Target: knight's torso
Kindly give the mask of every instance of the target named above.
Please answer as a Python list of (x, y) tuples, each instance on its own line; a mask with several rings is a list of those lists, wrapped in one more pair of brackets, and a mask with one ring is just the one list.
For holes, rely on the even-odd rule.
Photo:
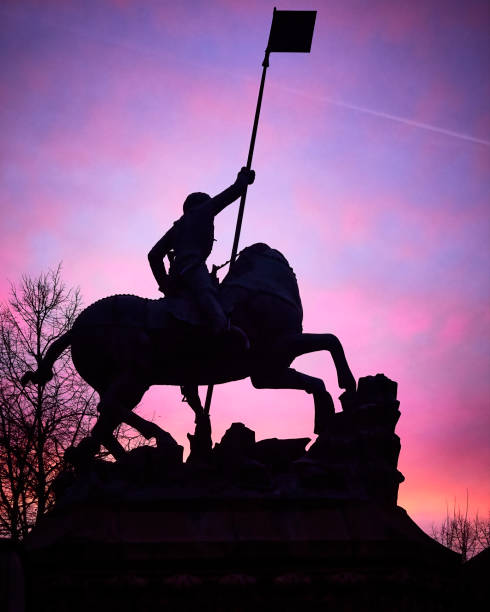
[(205, 262), (212, 250), (214, 239), (214, 217), (209, 211), (197, 208), (184, 214), (179, 220), (175, 222), (172, 231), (173, 234), (172, 239), (175, 258), (171, 268), (171, 274), (181, 275), (195, 265)]

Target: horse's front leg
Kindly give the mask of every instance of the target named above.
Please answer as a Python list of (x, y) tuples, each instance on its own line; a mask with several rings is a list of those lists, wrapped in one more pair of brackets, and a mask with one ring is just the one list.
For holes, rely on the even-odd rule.
[(290, 360), (290, 363), (299, 356), (307, 353), (325, 350), (330, 352), (337, 372), (338, 384), (339, 387), (348, 391), (356, 391), (356, 381), (347, 362), (342, 345), (336, 336), (332, 334), (328, 334), (302, 333), (287, 337), (280, 340), (278, 348), (282, 354), (286, 354)]
[(327, 429), (329, 419), (335, 412), (334, 404), (331, 396), (326, 389), (324, 383), (321, 379), (304, 374), (292, 368), (285, 368), (285, 369), (270, 371), (265, 370), (258, 373), (254, 373), (251, 377), (251, 381), (254, 387), (258, 389), (264, 388), (273, 389), (291, 389), (302, 390), (313, 395), (315, 410), (315, 416), (314, 433), (318, 434)]

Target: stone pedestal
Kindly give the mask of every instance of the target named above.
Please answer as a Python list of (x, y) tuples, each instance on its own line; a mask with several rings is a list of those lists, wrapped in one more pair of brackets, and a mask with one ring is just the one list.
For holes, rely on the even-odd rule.
[(234, 424), (213, 451), (209, 463), (163, 464), (161, 451), (147, 449), (127, 457), (123, 465), (95, 464), (91, 471), (62, 478), (61, 494), (54, 510), (33, 531), (25, 541), (28, 610), (46, 609), (55, 612), (68, 610), (88, 612), (165, 610), (297, 610), (301, 608), (343, 610), (447, 610), (454, 599), (460, 558), (424, 534), (396, 503), (398, 487), (403, 477), (397, 470), (400, 442), (394, 431), (399, 415), (395, 383), (380, 375), (360, 380), (358, 393), (341, 397), (344, 411), (331, 417), (330, 425), (306, 452), (308, 439), (255, 441), (255, 433), (241, 424)]
[[(458, 569), (457, 556), (435, 542), (419, 529), (401, 508), (387, 509), (368, 501), (251, 497), (238, 499), (181, 499), (137, 502), (84, 504), (50, 515), (31, 535), (28, 542), (28, 577), (31, 609), (35, 609), (35, 601), (43, 601), (47, 611), (84, 611), (176, 609), (249, 610), (255, 607), (293, 610), (301, 605), (332, 606), (336, 610), (364, 609), (391, 610), (447, 609), (449, 593)], [(419, 607), (422, 600), (430, 605), (426, 608)]]

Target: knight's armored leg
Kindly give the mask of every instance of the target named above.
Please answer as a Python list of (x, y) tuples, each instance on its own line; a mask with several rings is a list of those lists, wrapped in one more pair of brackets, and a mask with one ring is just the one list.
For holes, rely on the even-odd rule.
[(188, 271), (182, 276), (183, 281), (197, 303), (201, 313), (205, 317), (209, 324), (213, 333), (218, 334), (229, 331), (239, 338), (241, 348), (250, 349), (250, 343), (246, 333), (240, 328), (230, 324), (218, 299), (217, 289), (204, 263)]
[(213, 332), (218, 333), (225, 331), (228, 326), (227, 318), (217, 298), (217, 292), (209, 273), (205, 264), (201, 264), (185, 272), (182, 278), (185, 284), (192, 294), (193, 297), (197, 303), (202, 314), (209, 323)]
[(229, 332), (237, 338), (241, 348), (246, 350), (250, 349), (250, 342), (248, 337), (243, 329), (230, 323), (223, 310), (214, 292), (208, 292), (204, 291), (197, 296), (197, 300), (202, 311), (208, 313), (208, 319), (211, 324), (211, 328), (214, 334), (219, 334), (225, 332)]

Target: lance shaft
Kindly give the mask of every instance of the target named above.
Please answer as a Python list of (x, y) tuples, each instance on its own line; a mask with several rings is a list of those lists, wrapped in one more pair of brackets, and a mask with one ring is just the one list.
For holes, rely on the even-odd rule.
[[(264, 59), (262, 65), (263, 67), (258, 97), (248, 155), (246, 167), (248, 171), (251, 169), (256, 137), (263, 95), (266, 73), (266, 71), (269, 65), (269, 57), (270, 51), (266, 49)], [(230, 270), (233, 266), (237, 255), (243, 217), (247, 193), (247, 187), (241, 197), (240, 202), (234, 238), (231, 256)]]
[[(259, 90), (255, 114), (246, 166), (247, 170), (251, 169), (261, 107), (267, 68), (269, 67), (269, 57), (270, 51), (266, 48), (264, 60), (262, 64), (263, 68)], [(244, 211), (246, 200), (247, 186), (241, 197), (240, 202), (234, 238), (230, 260), (230, 271), (232, 268), (236, 259)], [(214, 385), (209, 385), (207, 391), (205, 403), (205, 413), (209, 414), (213, 392)]]

